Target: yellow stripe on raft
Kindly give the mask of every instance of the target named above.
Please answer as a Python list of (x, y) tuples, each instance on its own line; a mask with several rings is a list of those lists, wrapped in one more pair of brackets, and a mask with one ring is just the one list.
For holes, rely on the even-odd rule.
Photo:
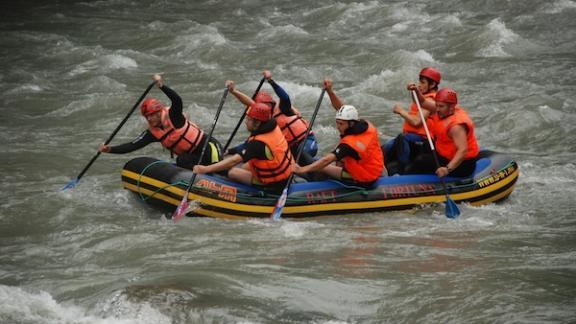
[[(283, 210), (283, 214), (303, 214), (317, 212), (349, 210), (372, 209), (391, 207), (445, 202), (445, 194), (438, 194), (440, 195), (371, 201), (305, 205), (299, 206), (285, 206)], [(242, 212), (255, 213), (271, 213), (275, 206), (268, 206), (250, 205), (230, 202), (206, 197), (190, 192), (188, 199), (219, 208)], [(507, 185), (516, 179), (519, 173), (518, 168), (507, 177), (486, 187), (469, 192), (454, 194), (449, 195), (455, 201), (467, 200), (488, 194), (501, 188)], [(122, 175), (129, 178), (160, 188), (175, 194), (180, 197), (184, 195), (185, 190), (168, 184), (149, 177), (143, 176), (130, 171), (123, 170)], [(493, 197), (489, 197), (481, 201), (472, 203), (478, 205), (495, 201), (502, 197), (504, 197), (512, 191), (513, 187)], [(134, 185), (124, 182), (126, 188), (136, 192), (140, 192), (151, 195), (155, 192), (146, 189), (140, 188)], [(164, 195), (156, 193), (154, 197), (175, 205), (179, 205), (180, 201)], [(217, 214), (221, 214), (217, 217), (225, 217), (230, 218), (231, 215), (212, 211), (206, 211), (206, 213)]]

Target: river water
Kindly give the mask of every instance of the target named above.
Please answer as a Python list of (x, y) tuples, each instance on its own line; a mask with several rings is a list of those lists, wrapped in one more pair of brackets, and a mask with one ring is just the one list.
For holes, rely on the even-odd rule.
[[(568, 323), (576, 320), (576, 167), (576, 99), (576, 2), (571, 0), (405, 1), (221, 1), (147, 1), (112, 0), (86, 1), (3, 1), (0, 5), (0, 134), (2, 141), (0, 179), (0, 323), (541, 323)], [(271, 69), (275, 80), (286, 89), (305, 116), (311, 116), (324, 76), (333, 79), (336, 92), (377, 126), (384, 141), (401, 131), (401, 119), (391, 111), (394, 103), (409, 104), (405, 83), (415, 81), (420, 68), (433, 65), (443, 72), (442, 86), (452, 86), (476, 123), (478, 140), (483, 147), (510, 153), (518, 162), (522, 173), (511, 198), (500, 204), (479, 207), (461, 206), (462, 216), (456, 220), (446, 219), (442, 205), (402, 212), (376, 213), (273, 222), (266, 220), (231, 221), (191, 217), (174, 224), (121, 188), (120, 171), (126, 160), (144, 155), (170, 159), (157, 143), (127, 155), (102, 155), (73, 190), (59, 191), (67, 182), (75, 178), (144, 91), (153, 73), (163, 73), (166, 83), (182, 95), (186, 112), (203, 128), (210, 128), (226, 79), (232, 79), (249, 95), (257, 85), (263, 69)], [(330, 151), (337, 141), (333, 112), (326, 97), (315, 125), (322, 153)], [(225, 142), (244, 108), (229, 95), (214, 135)], [(136, 112), (111, 143), (117, 144), (134, 139), (147, 125)], [(157, 88), (150, 94), (166, 100)], [(235, 137), (239, 141), (246, 137), (244, 129)]]

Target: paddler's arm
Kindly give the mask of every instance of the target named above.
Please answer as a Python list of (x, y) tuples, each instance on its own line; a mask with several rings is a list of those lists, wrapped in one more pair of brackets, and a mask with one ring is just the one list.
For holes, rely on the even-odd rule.
[[(408, 91), (415, 91), (419, 102), (421, 106), (424, 110), (423, 112), (424, 114), (427, 110), (428, 111), (430, 115), (436, 112), (435, 100), (434, 100), (430, 98), (425, 98), (415, 83), (409, 83), (407, 86)], [(412, 98), (412, 96), (410, 93), (410, 97)]]
[(255, 103), (250, 97), (238, 90), (236, 88), (235, 82), (231, 80), (227, 80), (226, 79), (225, 84), (228, 88), (229, 92), (230, 93), (236, 97), (240, 102), (247, 106), (251, 106)]
[[(393, 112), (401, 116), (406, 122), (415, 127), (418, 127), (422, 125), (421, 119), (419, 114), (413, 115), (408, 113), (408, 111), (404, 110), (399, 104), (395, 104), (393, 108)], [(425, 118), (428, 118), (430, 112), (425, 109), (422, 111)]]
[(333, 84), (331, 80), (327, 79), (323, 80), (323, 85), (327, 92), (329, 96), (332, 105), (335, 110), (338, 111), (344, 104), (344, 102), (337, 96), (333, 90)]
[(267, 80), (280, 100), (279, 101), (279, 108), (282, 113), (287, 116), (292, 116), (296, 114), (292, 108), (291, 100), (289, 96), (285, 90), (272, 79), (272, 74), (268, 69), (262, 72), (264, 76)]
[(115, 146), (109, 146), (104, 144), (100, 144), (98, 150), (103, 153), (122, 154), (129, 153), (137, 150), (146, 146), (151, 143), (158, 141), (152, 134), (149, 130), (146, 130), (142, 133), (135, 139), (131, 142), (122, 144)]
[(440, 177), (443, 177), (447, 175), (452, 171), (458, 167), (464, 160), (464, 158), (468, 150), (466, 128), (462, 125), (456, 125), (449, 129), (448, 134), (453, 140), (457, 149), (455, 155), (449, 162), (446, 166), (438, 168), (435, 173)]
[(233, 167), (242, 161), (242, 156), (239, 154), (235, 154), (217, 163), (213, 164), (207, 166), (199, 165), (194, 166), (193, 171), (194, 173), (201, 174), (212, 173), (221, 171), (229, 169)]
[(295, 164), (294, 168), (294, 172), (301, 175), (310, 172), (312, 172), (324, 169), (324, 168), (337, 159), (335, 154), (333, 153), (328, 153), (328, 154), (321, 158), (322, 159), (317, 160), (311, 164), (305, 166), (301, 166), (297, 164)]
[(181, 97), (173, 90), (164, 84), (162, 77), (158, 74), (153, 75), (153, 79), (162, 92), (170, 99), (171, 103), (169, 112), (169, 116), (170, 120), (176, 129), (183, 127), (185, 125), (186, 119), (183, 113), (183, 103)]

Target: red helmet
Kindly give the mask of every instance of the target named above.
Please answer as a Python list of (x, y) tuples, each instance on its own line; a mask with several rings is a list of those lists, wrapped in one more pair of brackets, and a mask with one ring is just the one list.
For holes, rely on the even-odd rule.
[(438, 84), (439, 84), (441, 80), (441, 76), (440, 72), (436, 69), (431, 67), (427, 67), (423, 69), (422, 69), (419, 75), (430, 79), (434, 81)]
[(452, 104), (457, 104), (457, 94), (453, 89), (449, 88), (442, 88), (437, 92), (435, 97), (435, 101), (447, 103)]
[(272, 109), (268, 104), (258, 102), (249, 107), (249, 108), (247, 112), (247, 116), (260, 121), (265, 122), (271, 119), (272, 117)]
[(259, 91), (255, 97), (254, 101), (258, 103), (270, 103), (275, 104), (275, 102), (271, 95), (268, 93), (264, 91)]
[(163, 107), (162, 103), (158, 100), (153, 98), (152, 98), (145, 99), (140, 108), (141, 108), (141, 114), (146, 117), (157, 112), (161, 111)]

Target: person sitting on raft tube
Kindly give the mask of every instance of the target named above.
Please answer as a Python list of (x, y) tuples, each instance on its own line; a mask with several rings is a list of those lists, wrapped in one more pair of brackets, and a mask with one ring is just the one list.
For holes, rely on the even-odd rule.
[[(371, 186), (385, 171), (384, 162), (377, 130), (372, 124), (364, 120), (359, 120), (356, 108), (350, 105), (343, 105), (338, 111), (336, 115), (336, 126), (340, 134), (341, 139), (338, 145), (334, 150), (312, 164), (305, 166), (296, 165), (294, 169), (295, 173), (302, 175), (315, 171), (320, 171), (332, 178), (340, 180), (349, 181), (362, 186)], [(331, 165), (335, 161), (341, 161), (343, 166)]]
[(173, 90), (164, 84), (160, 75), (156, 74), (153, 78), (157, 85), (171, 101), (171, 107), (164, 106), (159, 100), (152, 98), (145, 99), (141, 106), (141, 113), (148, 122), (148, 129), (131, 142), (116, 146), (100, 145), (99, 151), (105, 153), (123, 154), (137, 150), (153, 142), (159, 142), (173, 154), (177, 155), (176, 166), (190, 169), (198, 163), (208, 165), (220, 161), (222, 157), (220, 143), (211, 137), (202, 161), (199, 160), (204, 143), (207, 139), (207, 135), (196, 125), (188, 120), (183, 114), (183, 106), (181, 97)]
[[(247, 130), (251, 133), (244, 148), (240, 151), (215, 164), (207, 166), (196, 165), (193, 170), (197, 174), (211, 173), (228, 170), (228, 177), (233, 181), (256, 186), (271, 192), (281, 192), (285, 186), (292, 172), (294, 161), (285, 138), (277, 124), (276, 120), (272, 118), (272, 106), (262, 103), (254, 103), (247, 110), (245, 123)], [(233, 167), (241, 162), (245, 163), (240, 167)]]
[[(271, 95), (265, 91), (259, 91), (254, 100), (249, 97), (237, 89), (234, 82), (230, 80), (226, 81), (229, 91), (241, 102), (247, 106), (251, 106), (254, 102), (269, 104), (273, 109), (273, 116), (285, 137), (287, 141), (293, 156), (296, 156), (300, 145), (304, 145), (304, 149), (299, 162), (302, 164), (308, 164), (313, 161), (313, 157), (317, 155), (318, 145), (313, 131), (305, 139), (308, 124), (296, 107), (292, 106), (291, 100), (287, 92), (272, 79), (272, 73), (266, 69), (262, 74), (274, 90), (280, 101), (275, 101)], [(238, 146), (230, 149), (224, 154), (233, 154), (243, 149), (244, 143)]]
[(440, 167), (437, 169), (432, 153), (424, 154), (416, 158), (413, 164), (407, 168), (406, 174), (431, 173), (436, 173), (440, 178), (448, 175), (456, 177), (466, 177), (472, 175), (476, 166), (476, 159), (479, 153), (479, 146), (474, 131), (474, 123), (464, 109), (458, 106), (457, 94), (453, 89), (447, 88), (443, 88), (438, 91), (435, 99), (436, 103), (434, 109), (430, 110), (433, 128), (430, 130), (435, 139), (435, 147), (438, 157)]
[[(412, 102), (408, 112), (400, 104), (395, 104), (393, 108), (393, 112), (401, 116), (404, 120), (402, 133), (395, 138), (390, 140), (383, 146), (383, 150), (386, 156), (386, 164), (389, 174), (403, 174), (404, 168), (416, 158), (420, 154), (430, 152), (425, 131), (418, 110), (416, 103)], [(434, 109), (435, 105), (435, 98), (441, 78), (440, 72), (434, 68), (430, 67), (426, 67), (420, 71), (418, 86), (414, 83), (408, 83), (407, 88), (412, 99), (411, 91), (416, 91), (417, 96), (421, 105), (424, 109), (423, 114), (427, 122), (429, 130), (432, 126), (429, 118), (430, 112), (426, 109)]]

